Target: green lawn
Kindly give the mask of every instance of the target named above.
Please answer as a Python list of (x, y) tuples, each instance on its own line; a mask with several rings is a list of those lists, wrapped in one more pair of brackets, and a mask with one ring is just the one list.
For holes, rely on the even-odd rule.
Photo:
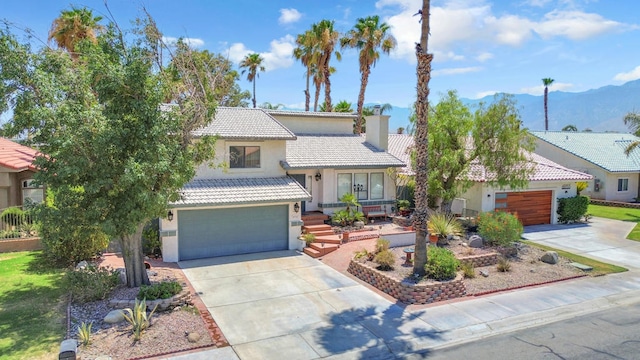
[(593, 276), (606, 275), (606, 274), (624, 272), (629, 270), (626, 268), (606, 263), (601, 262), (590, 258), (585, 257), (561, 250), (529, 241), (521, 240), (521, 242), (547, 251), (554, 251), (558, 253), (558, 255), (579, 263), (593, 267), (593, 270), (589, 274)]
[(640, 209), (606, 206), (590, 204), (587, 212), (593, 216), (637, 223), (635, 227), (628, 236), (627, 239), (636, 241), (640, 241)]
[(60, 286), (63, 270), (57, 269), (44, 269), (39, 258), (40, 252), (17, 252), (13, 253), (0, 253), (0, 359), (56, 359), (60, 343), (63, 339), (66, 332), (66, 309), (64, 301), (64, 292)]

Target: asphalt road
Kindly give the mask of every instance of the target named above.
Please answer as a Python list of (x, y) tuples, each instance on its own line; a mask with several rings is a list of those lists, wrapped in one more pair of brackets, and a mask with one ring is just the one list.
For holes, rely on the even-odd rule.
[(635, 360), (640, 358), (640, 302), (632, 305), (618, 307), (600, 312), (590, 314), (572, 319), (484, 339), (458, 346), (410, 356), (406, 359), (428, 359), (432, 360), (471, 359), (477, 360), (488, 359), (493, 360), (510, 359), (578, 359), (582, 360), (621, 359)]

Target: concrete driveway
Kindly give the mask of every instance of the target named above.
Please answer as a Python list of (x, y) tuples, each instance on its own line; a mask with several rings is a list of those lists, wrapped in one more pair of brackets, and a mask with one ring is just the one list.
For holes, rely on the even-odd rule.
[(180, 262), (180, 266), (240, 358), (245, 359), (262, 358), (267, 359), (313, 359), (353, 351), (359, 352), (379, 348), (382, 354), (390, 355), (379, 338), (356, 321), (365, 317), (392, 312), (400, 315), (403, 310), (355, 281), (316, 260), (292, 251), (273, 252), (204, 259)]
[(589, 224), (555, 225), (539, 225), (526, 227), (523, 237), (528, 240), (592, 258), (609, 263), (626, 267), (630, 269), (640, 269), (640, 242), (626, 239), (627, 234), (635, 227), (636, 223), (602, 218), (592, 218)]

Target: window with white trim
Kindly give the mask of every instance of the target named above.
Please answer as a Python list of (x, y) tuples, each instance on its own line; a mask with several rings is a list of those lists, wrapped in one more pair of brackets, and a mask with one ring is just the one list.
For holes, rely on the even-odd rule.
[(260, 168), (260, 146), (230, 146), (229, 156), (229, 164), (230, 168)]
[(624, 192), (628, 191), (628, 183), (629, 179), (627, 178), (619, 178), (618, 181), (618, 192)]
[(352, 174), (350, 173), (344, 174), (346, 173), (342, 173), (338, 175), (337, 189), (337, 193), (338, 201), (343, 195), (347, 194), (352, 193)]
[(358, 200), (379, 200), (384, 198), (384, 175), (383, 171), (378, 173), (339, 173), (337, 180), (337, 197), (338, 201), (344, 194), (352, 193), (356, 196)]
[(26, 206), (33, 204), (41, 204), (44, 200), (44, 191), (43, 187), (39, 185), (35, 185), (35, 183), (33, 179), (22, 180), (22, 204)]
[(381, 173), (371, 173), (370, 175), (371, 191), (370, 189), (371, 199), (373, 200), (384, 199), (384, 173), (380, 172)]
[(358, 200), (368, 200), (368, 173), (354, 173), (354, 178), (353, 193), (356, 194)]

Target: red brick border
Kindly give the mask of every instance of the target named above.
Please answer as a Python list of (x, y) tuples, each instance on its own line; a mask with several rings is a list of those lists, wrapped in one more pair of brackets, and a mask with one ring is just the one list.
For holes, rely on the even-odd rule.
[(399, 281), (379, 271), (357, 261), (351, 260), (347, 271), (353, 275), (404, 303), (411, 304), (425, 304), (452, 299), (465, 296), (466, 292), (462, 275), (458, 274), (454, 280), (430, 284), (418, 285)]
[(26, 251), (41, 250), (43, 247), (39, 237), (34, 238), (28, 238), (10, 239), (0, 240), (0, 253), (9, 252)]

